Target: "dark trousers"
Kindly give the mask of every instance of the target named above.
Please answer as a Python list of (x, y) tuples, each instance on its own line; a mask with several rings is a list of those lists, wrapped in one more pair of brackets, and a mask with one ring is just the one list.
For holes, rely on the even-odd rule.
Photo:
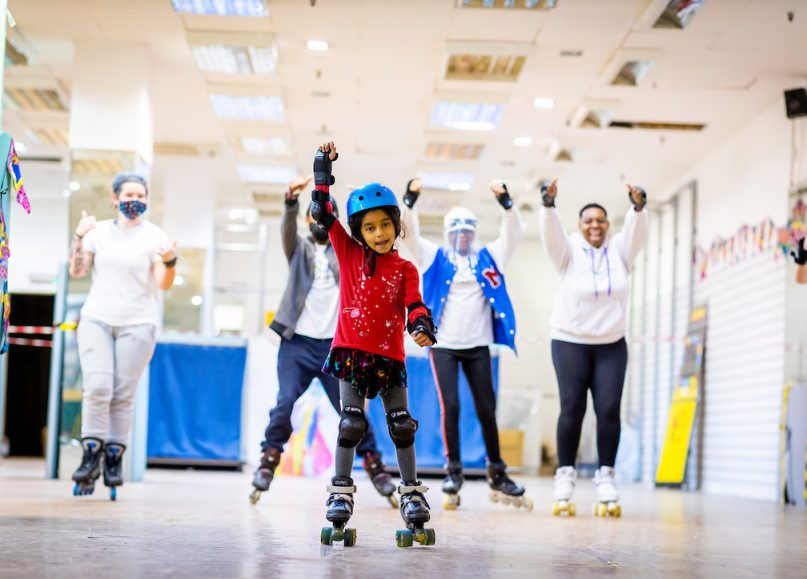
[(489, 347), (484, 346), (469, 349), (457, 350), (442, 348), (432, 348), (430, 352), (431, 362), (441, 404), (443, 433), (447, 459), (451, 461), (460, 461), (460, 443), (459, 426), (460, 406), (458, 382), (460, 365), (468, 381), (480, 424), (489, 462), (500, 462), (501, 459), (496, 418), (496, 399), (493, 387), (492, 368)]
[(621, 430), (620, 409), (627, 364), (628, 354), (625, 338), (614, 343), (599, 345), (576, 344), (552, 339), (551, 350), (559, 388), (561, 410), (557, 426), (557, 445), (559, 466), (575, 466), (587, 401), (587, 390), (591, 390), (597, 422), (597, 445), (600, 465), (614, 467)]
[[(284, 445), (289, 439), (292, 432), (291, 415), (294, 404), (308, 388), (314, 378), (319, 378), (334, 408), (340, 413), (339, 380), (323, 373), (321, 369), (329, 353), (332, 339), (316, 339), (294, 334), (292, 340), (282, 339), (278, 354), (277, 368), (279, 383), (279, 389), (276, 406), (269, 412), (269, 423), (265, 432), (265, 440), (262, 444), (262, 449), (275, 448), (282, 451)], [(368, 425), (368, 429), (363, 439), (356, 449), (357, 454), (362, 456), (368, 452), (377, 452), (377, 446), (372, 427)]]

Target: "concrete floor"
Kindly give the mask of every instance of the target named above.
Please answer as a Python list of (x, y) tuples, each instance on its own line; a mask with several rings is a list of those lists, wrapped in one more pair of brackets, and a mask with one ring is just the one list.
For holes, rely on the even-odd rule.
[(92, 497), (72, 498), (70, 481), (42, 480), (43, 463), (31, 460), (7, 460), (0, 465), (0, 577), (239, 577), (262, 576), (355, 577), (586, 576), (598, 574), (638, 577), (807, 577), (807, 512), (768, 503), (653, 490), (635, 486), (623, 488), (622, 519), (598, 519), (589, 514), (594, 494), (590, 480), (578, 484), (578, 516), (572, 519), (551, 517), (551, 479), (521, 479), (536, 502), (532, 514), (489, 503), (485, 483), (473, 481), (463, 489), (463, 506), (457, 512), (443, 512), (438, 480), (429, 480), (437, 542), (434, 547), (396, 548), (393, 534), (401, 525), (400, 517), (364, 478), (358, 479), (357, 510), (350, 524), (358, 529), (358, 545), (353, 548), (320, 546), (319, 531), (324, 524), (325, 479), (278, 478), (256, 507), (249, 504), (250, 477), (248, 473), (148, 470), (147, 482), (123, 486), (114, 504), (102, 485)]

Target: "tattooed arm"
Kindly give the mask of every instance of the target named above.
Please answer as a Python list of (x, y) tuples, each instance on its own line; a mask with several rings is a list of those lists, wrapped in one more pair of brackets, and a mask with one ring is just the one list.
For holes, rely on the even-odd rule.
[(83, 246), (83, 239), (85, 235), (95, 228), (96, 222), (96, 217), (87, 215), (86, 211), (82, 211), (82, 217), (75, 231), (72, 241), (71, 246), (69, 268), (69, 274), (74, 277), (79, 278), (84, 277), (91, 271), (93, 262), (93, 252), (86, 250)]

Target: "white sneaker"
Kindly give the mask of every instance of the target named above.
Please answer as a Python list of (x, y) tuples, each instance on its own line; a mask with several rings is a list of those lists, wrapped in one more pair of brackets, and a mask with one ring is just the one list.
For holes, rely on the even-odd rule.
[(575, 468), (571, 466), (565, 466), (557, 469), (554, 479), (554, 495), (555, 501), (570, 501), (574, 493), (575, 483), (577, 477), (577, 473)]
[(597, 500), (602, 503), (615, 502), (619, 501), (619, 492), (615, 482), (615, 471), (613, 467), (601, 466), (595, 473), (594, 478), (597, 494)]

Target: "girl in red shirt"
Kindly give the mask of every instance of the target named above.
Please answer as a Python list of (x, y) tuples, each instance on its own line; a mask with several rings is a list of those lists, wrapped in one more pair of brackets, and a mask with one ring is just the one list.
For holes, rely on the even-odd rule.
[(329, 493), (326, 517), (334, 526), (322, 529), (321, 542), (326, 545), (343, 539), (346, 546), (355, 545), (355, 530), (344, 528), (353, 512), (353, 494), (356, 490), (351, 477), (354, 450), (366, 431), (365, 400), (380, 394), (385, 409), (390, 435), (395, 445), (402, 482), (398, 489), (400, 496), (400, 513), (408, 529), (396, 532), (398, 546), (411, 546), (414, 540), (422, 544), (434, 544), (434, 531), (423, 527), (430, 518), (429, 506), (424, 496), (427, 489), (417, 478), (414, 442), (418, 423), (409, 413), (403, 332), (408, 330), (419, 347), (436, 343), (431, 313), (423, 302), (419, 290), (419, 276), (415, 265), (399, 256), (393, 244), (401, 232), (399, 207), (394, 192), (376, 182), (353, 190), (347, 203), (350, 236), (333, 214), (328, 188), (334, 183), (330, 165), (339, 157), (332, 142), (319, 147), (314, 163), (315, 190), (312, 194), (311, 216), (327, 230), (340, 266), (340, 308), (334, 340), (322, 371), (339, 379), (342, 410), (335, 459), (335, 475), (327, 489)]

